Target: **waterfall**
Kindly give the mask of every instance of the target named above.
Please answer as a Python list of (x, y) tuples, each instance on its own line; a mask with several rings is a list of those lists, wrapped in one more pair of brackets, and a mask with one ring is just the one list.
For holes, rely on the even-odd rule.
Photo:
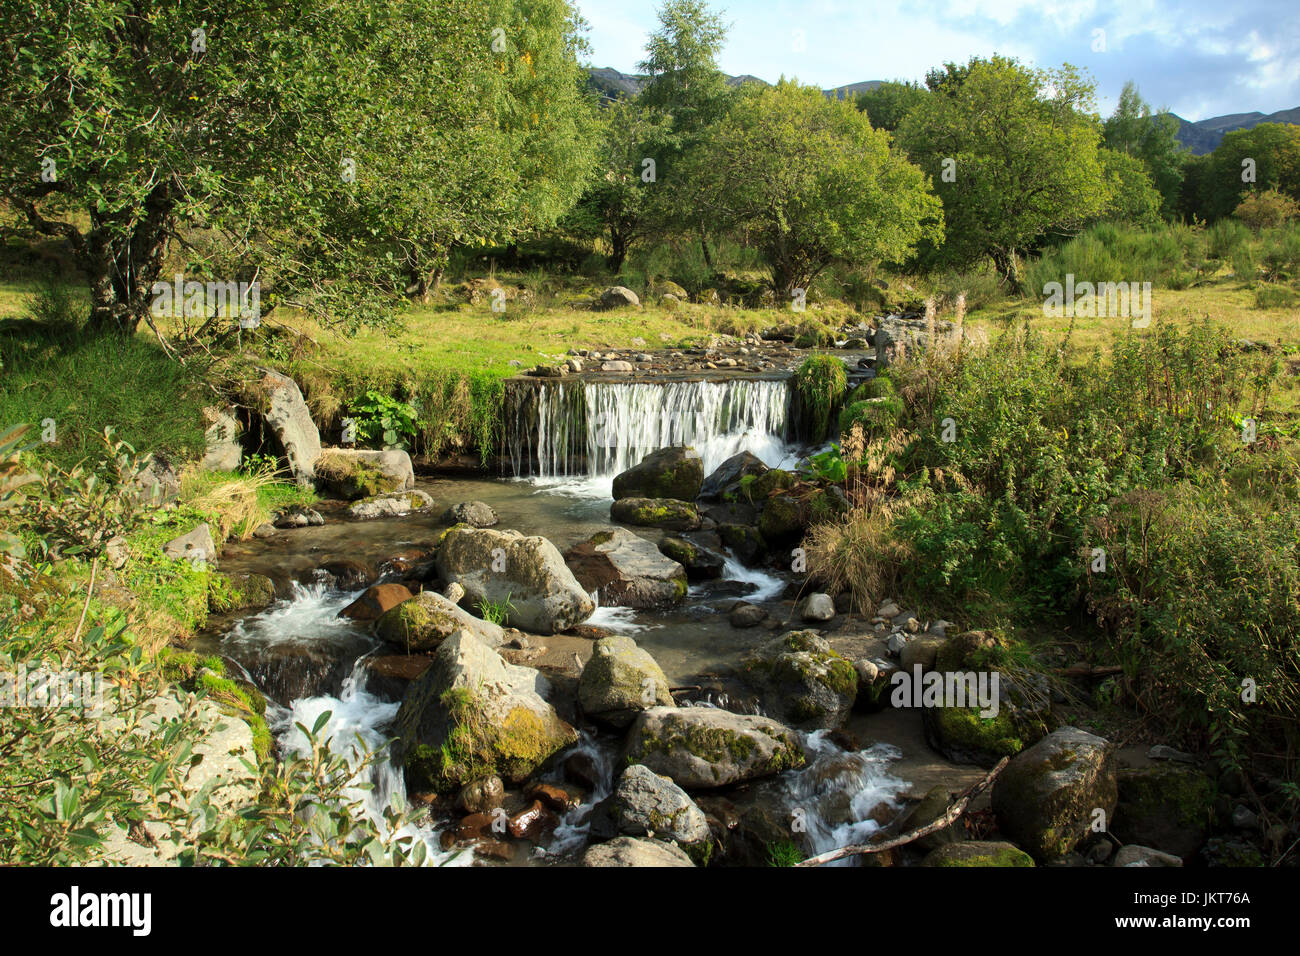
[(717, 381), (637, 382), (567, 382), (539, 384), (526, 395), (517, 395), (508, 441), (514, 477), (562, 478), (567, 477), (610, 478), (640, 462), (649, 452), (676, 445), (692, 446), (701, 455), (706, 475), (732, 455), (748, 450), (773, 467), (787, 458), (787, 442), (791, 437), (790, 409), (792, 385), (790, 380), (733, 379)]

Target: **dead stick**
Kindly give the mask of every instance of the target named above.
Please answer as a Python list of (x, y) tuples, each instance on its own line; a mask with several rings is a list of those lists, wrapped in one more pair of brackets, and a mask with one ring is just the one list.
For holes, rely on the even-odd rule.
[(963, 813), (971, 800), (990, 786), (1010, 760), (1004, 756), (985, 777), (967, 790), (938, 818), (926, 825), (902, 835), (876, 844), (853, 845), (826, 852), (798, 863), (796, 867), (814, 867), (853, 855), (876, 853), (908, 844), (920, 838), (949, 826)]
[(1123, 667), (1119, 665), (1109, 665), (1094, 668), (1082, 667), (1056, 668), (1055, 673), (1068, 677), (1095, 677), (1119, 674), (1123, 672)]

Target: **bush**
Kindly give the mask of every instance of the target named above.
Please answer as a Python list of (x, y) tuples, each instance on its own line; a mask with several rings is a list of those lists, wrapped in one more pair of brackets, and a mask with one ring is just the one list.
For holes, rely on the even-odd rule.
[(817, 441), (826, 436), (836, 408), (842, 399), (847, 383), (847, 375), (843, 362), (835, 356), (814, 355), (806, 358), (796, 371), (795, 380), (805, 422), (809, 425), (809, 435)]
[(1288, 224), (1300, 217), (1300, 203), (1273, 188), (1266, 191), (1249, 195), (1237, 206), (1232, 215), (1257, 233), (1266, 228), (1274, 228)]

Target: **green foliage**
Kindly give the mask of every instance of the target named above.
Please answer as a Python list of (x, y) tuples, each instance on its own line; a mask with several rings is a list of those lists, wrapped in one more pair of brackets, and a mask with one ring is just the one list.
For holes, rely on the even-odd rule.
[(826, 483), (841, 483), (847, 478), (847, 467), (838, 444), (832, 443), (831, 449), (811, 456), (808, 460), (807, 475), (815, 481)]
[(1190, 154), (1177, 139), (1179, 124), (1174, 115), (1164, 110), (1153, 114), (1148, 103), (1142, 100), (1135, 85), (1130, 81), (1125, 84), (1115, 111), (1105, 122), (1103, 129), (1103, 141), (1107, 150), (1122, 154), (1140, 162), (1150, 183), (1158, 194), (1158, 210), (1168, 219), (1175, 215), (1183, 178), (1183, 167)]
[(819, 439), (827, 434), (834, 410), (838, 405), (844, 393), (847, 382), (847, 374), (843, 363), (836, 356), (813, 355), (805, 359), (796, 371), (795, 381), (801, 402), (804, 416), (809, 425), (810, 435)]
[(773, 867), (794, 867), (804, 859), (803, 853), (792, 840), (767, 843), (767, 865)]
[(515, 609), (510, 600), (510, 596), (508, 592), (505, 597), (497, 602), (484, 598), (479, 600), (477, 605), (480, 617), (484, 620), (504, 627), (508, 621), (511, 613)]
[(1291, 223), (1300, 217), (1300, 204), (1274, 187), (1261, 193), (1253, 192), (1246, 196), (1233, 212), (1233, 216), (1257, 232), (1265, 228), (1276, 228)]
[(692, 155), (689, 176), (696, 189), (691, 203), (708, 221), (721, 228), (745, 228), (765, 257), (777, 295), (788, 300), (795, 288), (806, 288), (834, 259), (900, 261), (911, 254), (922, 237), (938, 242), (942, 235), (943, 213), (922, 172), (891, 149), (888, 134), (872, 129), (866, 117), (847, 102), (828, 99), (818, 89), (784, 81), (773, 88), (743, 88), (725, 119), (712, 129), (704, 146)]
[(410, 403), (402, 402), (376, 389), (369, 389), (350, 405), (354, 421), (357, 443), (363, 445), (380, 445), (386, 448), (405, 448), (420, 428), (419, 413)]
[(927, 91), (916, 82), (882, 82), (876, 89), (859, 94), (856, 103), (858, 109), (866, 113), (874, 128), (894, 132), (927, 95)]
[[(1234, 130), (1226, 133), (1221, 143), (1205, 161), (1204, 175), (1199, 179), (1199, 215), (1211, 221), (1231, 215), (1251, 192), (1276, 189), (1293, 200), (1300, 201), (1300, 126), (1292, 124), (1263, 123), (1247, 130)], [(1249, 163), (1254, 172), (1254, 181), (1244, 179)]]
[[(924, 97), (899, 128), (898, 137), (911, 158), (932, 178), (942, 201), (947, 233), (942, 260), (963, 265), (991, 255), (1002, 277), (1019, 282), (1018, 255), (1046, 233), (1076, 230), (1105, 207), (1108, 192), (1098, 152), (1099, 134), (1093, 116), (1093, 87), (1068, 66), (1056, 71), (1035, 70), (996, 55), (991, 60), (973, 59), (963, 68), (950, 64), (927, 81), (938, 94)], [(946, 160), (953, 160), (951, 182), (942, 178)]]

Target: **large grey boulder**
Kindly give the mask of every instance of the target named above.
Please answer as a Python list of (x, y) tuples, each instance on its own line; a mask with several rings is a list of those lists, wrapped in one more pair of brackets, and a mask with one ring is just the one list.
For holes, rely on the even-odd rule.
[(669, 498), (692, 502), (699, 494), (704, 477), (702, 459), (694, 448), (675, 446), (657, 450), (643, 458), (640, 463), (616, 476), (613, 482), (613, 496), (615, 500), (626, 498)]
[(435, 563), (443, 580), (463, 586), (468, 599), (474, 604), (484, 601), (508, 604), (505, 623), (512, 627), (539, 634), (553, 634), (565, 630), (587, 619), (595, 610), (594, 602), (566, 565), (561, 554), (549, 540), (539, 536), (523, 536), (519, 532), (455, 527), (446, 532)]
[(670, 839), (686, 846), (702, 845), (712, 837), (704, 812), (681, 788), (668, 777), (657, 774), (643, 765), (634, 764), (625, 768), (612, 796), (609, 809), (615, 828), (622, 834), (634, 836), (650, 835), (662, 839)]
[(619, 837), (611, 841), (590, 846), (583, 855), (582, 866), (590, 867), (691, 867), (695, 865), (687, 854), (675, 845), (661, 841), (628, 837)]
[(240, 432), (240, 425), (234, 414), (234, 407), (207, 407), (202, 410), (207, 427), (205, 432), (206, 446), (205, 454), (199, 465), (202, 469), (208, 471), (237, 471), (242, 461), (242, 449), (238, 439)]
[(449, 637), (462, 630), (468, 632), (490, 647), (498, 647), (504, 642), (504, 631), (499, 625), (474, 617), (443, 596), (431, 591), (425, 591), (381, 613), (376, 622), (375, 629), (377, 636), (388, 643), (412, 652), (433, 650)]
[(415, 483), (412, 463), (408, 453), (399, 449), (377, 450), (335, 448), (323, 451), (315, 463), (315, 483), (320, 492), (349, 500), (357, 500), (394, 492), (411, 491)]
[(594, 303), (594, 307), (600, 310), (606, 310), (627, 307), (640, 307), (639, 297), (630, 289), (620, 286), (613, 286), (605, 289)]
[(471, 781), (495, 775), (511, 783), (521, 783), (553, 754), (576, 741), (577, 735), (545, 699), (550, 685), (536, 669), (510, 664), (468, 631), (458, 631), (440, 644), (428, 669), (408, 688), (394, 722), (393, 759), (405, 768), (412, 786), (452, 794)]
[(566, 563), (586, 592), (597, 592), (602, 606), (622, 606), (644, 609), (668, 607), (680, 602), (686, 595), (688, 587), (686, 570), (681, 564), (667, 557), (651, 542), (623, 528), (612, 528), (599, 533), (573, 547), (564, 555)]
[(364, 520), (379, 518), (402, 516), (416, 511), (427, 511), (434, 503), (433, 498), (423, 491), (418, 490), (391, 492), (354, 501), (348, 508), (349, 515), (354, 518)]
[(711, 788), (771, 775), (789, 769), (803, 766), (806, 759), (795, 732), (774, 720), (754, 715), (743, 715), (708, 707), (656, 707), (643, 712), (635, 719), (628, 733), (625, 752), (628, 762), (644, 764), (657, 773), (667, 775), (683, 788)]
[(290, 470), (299, 485), (311, 485), (315, 478), (315, 465), (321, 454), (319, 431), (313, 421), (299, 388), (292, 378), (270, 369), (258, 369), (262, 377), (250, 387), (253, 403), (284, 450)]
[(592, 654), (583, 669), (578, 686), (579, 702), (585, 714), (617, 727), (626, 727), (639, 712), (655, 706), (675, 706), (666, 676), (653, 657), (630, 638), (623, 636), (604, 637), (596, 642)]
[(451, 524), (458, 524), (462, 523), (477, 528), (484, 528), (496, 525), (499, 519), (494, 509), (489, 505), (480, 501), (465, 501), (450, 507), (443, 518)]
[(811, 631), (794, 631), (765, 642), (746, 655), (743, 664), (745, 677), (759, 692), (769, 713), (792, 726), (807, 730), (837, 728), (847, 720), (857, 694), (858, 674), (852, 663), (835, 652), (827, 642)]
[(992, 793), (992, 805), (1001, 831), (1040, 862), (1065, 855), (1090, 833), (1099, 809), (1108, 823), (1114, 812), (1118, 795), (1114, 744), (1074, 727), (1059, 728), (1013, 758), (996, 781)]
[(184, 560), (192, 562), (204, 562), (213, 560), (216, 556), (216, 547), (208, 524), (201, 523), (188, 533), (172, 539), (163, 545), (164, 556), (174, 560)]

